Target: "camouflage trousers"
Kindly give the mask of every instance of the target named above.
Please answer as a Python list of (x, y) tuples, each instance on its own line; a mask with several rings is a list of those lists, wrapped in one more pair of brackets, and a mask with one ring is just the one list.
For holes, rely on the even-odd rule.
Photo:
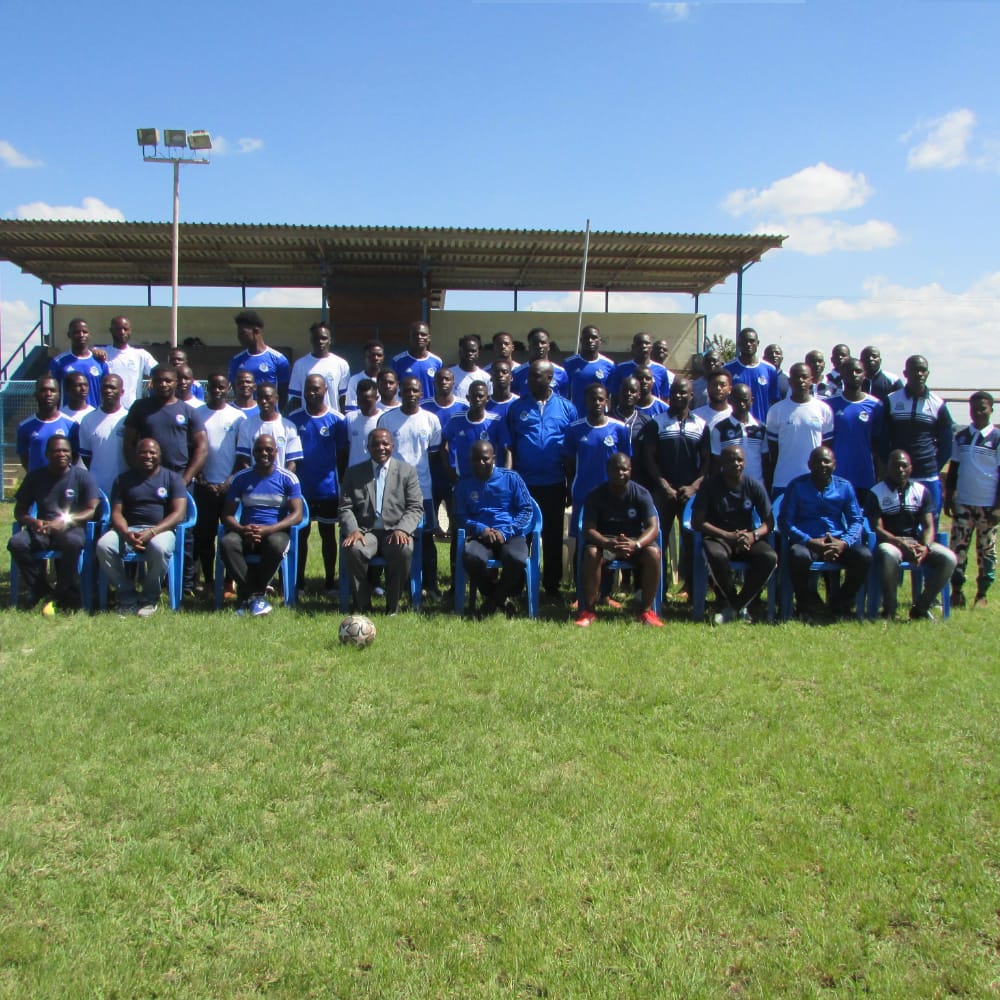
[(970, 506), (955, 503), (950, 545), (957, 558), (957, 565), (952, 577), (952, 586), (960, 590), (965, 581), (970, 543), (974, 531), (976, 536), (976, 551), (978, 567), (977, 592), (984, 593), (994, 581), (996, 561), (996, 526), (992, 517), (992, 509), (988, 507)]

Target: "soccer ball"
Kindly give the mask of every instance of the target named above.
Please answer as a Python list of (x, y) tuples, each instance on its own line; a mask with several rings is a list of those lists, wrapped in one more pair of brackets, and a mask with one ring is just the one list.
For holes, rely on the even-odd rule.
[(377, 632), (375, 624), (367, 617), (360, 615), (349, 615), (341, 621), (339, 628), (339, 639), (342, 644), (354, 645), (359, 648), (367, 647), (374, 642)]

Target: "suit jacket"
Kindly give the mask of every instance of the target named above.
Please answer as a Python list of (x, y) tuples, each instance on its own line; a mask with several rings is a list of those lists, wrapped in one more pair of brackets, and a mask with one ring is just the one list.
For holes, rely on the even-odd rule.
[[(414, 534), (424, 513), (423, 499), (416, 470), (412, 466), (393, 457), (389, 459), (382, 509), (382, 518), (386, 530), (401, 530), (410, 535)], [(339, 505), (339, 520), (342, 534), (346, 535), (356, 530), (369, 531), (374, 527), (376, 517), (374, 468), (371, 460), (367, 459), (349, 468), (342, 481)]]

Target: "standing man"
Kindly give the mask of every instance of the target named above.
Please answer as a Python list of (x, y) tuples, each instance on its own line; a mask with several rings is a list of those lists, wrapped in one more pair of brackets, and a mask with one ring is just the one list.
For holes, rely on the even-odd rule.
[(118, 375), (122, 381), (123, 390), (121, 400), (123, 406), (128, 409), (139, 396), (143, 381), (149, 377), (157, 361), (146, 349), (133, 347), (130, 342), (132, 331), (130, 321), (126, 316), (117, 316), (112, 318), (109, 328), (112, 340), (112, 345), (103, 347), (109, 372)]
[[(26, 610), (43, 601), (43, 614), (51, 614), (56, 606), (68, 610), (79, 608), (81, 603), (79, 559), (85, 540), (85, 524), (93, 518), (99, 502), (98, 487), (87, 470), (75, 464), (70, 439), (63, 434), (53, 434), (46, 439), (45, 448), (46, 465), (30, 471), (22, 481), (15, 495), (14, 518), (22, 530), (12, 534), (7, 545), (24, 585), (20, 606)], [(60, 552), (60, 558), (56, 559), (56, 588), (54, 594), (50, 591), (46, 578), (46, 562), (35, 558), (36, 554), (49, 550)], [(34, 504), (37, 513), (30, 513)]]
[(709, 375), (708, 382), (708, 401), (705, 405), (698, 407), (692, 407), (692, 413), (704, 420), (710, 431), (716, 422), (730, 416), (732, 412), (729, 398), (732, 390), (732, 384), (730, 376), (723, 368)]
[(596, 619), (596, 606), (600, 589), (602, 568), (606, 560), (630, 560), (636, 564), (641, 590), (641, 608), (637, 618), (641, 624), (652, 627), (662, 627), (663, 623), (653, 609), (661, 572), (661, 553), (657, 544), (659, 524), (654, 503), (648, 491), (631, 480), (632, 461), (626, 454), (616, 453), (608, 459), (605, 467), (606, 481), (589, 493), (584, 502), (583, 511), (581, 590), (580, 610), (575, 625), (588, 628)]
[(404, 581), (408, 579), (413, 555), (413, 537), (423, 515), (423, 501), (416, 469), (393, 457), (393, 438), (389, 430), (376, 428), (369, 436), (368, 447), (371, 460), (349, 467), (343, 479), (339, 511), (343, 567), (350, 575), (354, 608), (363, 613), (371, 612), (371, 586), (368, 579), (368, 569), (371, 559), (380, 554), (386, 561), (386, 613), (396, 614)]
[(207, 458), (204, 466), (192, 485), (198, 513), (197, 522), (194, 531), (195, 547), (201, 567), (206, 592), (211, 592), (214, 579), (217, 530), (222, 518), (226, 494), (234, 473), (239, 429), (246, 418), (241, 410), (227, 402), (229, 383), (226, 374), (214, 372), (208, 376), (205, 408), (201, 412), (206, 430)]
[(609, 378), (615, 369), (615, 364), (611, 359), (600, 353), (601, 337), (600, 330), (596, 326), (590, 325), (583, 328), (581, 332), (579, 352), (564, 360), (564, 368), (569, 378), (570, 389), (569, 398), (579, 412), (583, 413), (586, 407), (585, 394), (589, 386), (595, 382), (603, 384), (606, 388)]
[(718, 349), (713, 347), (705, 351), (701, 358), (701, 375), (692, 383), (692, 409), (708, 405), (708, 380), (713, 373), (723, 369), (722, 355)]
[(59, 408), (60, 389), (58, 381), (53, 375), (43, 375), (36, 379), (34, 394), (37, 408), (36, 413), (18, 424), (16, 434), (16, 449), (22, 465), (26, 472), (46, 468), (48, 464), (46, 450), (47, 442), (50, 437), (57, 435), (66, 436), (70, 442), (74, 461), (77, 457), (79, 428), (75, 421), (61, 412)]
[(494, 362), (490, 367), (490, 379), (492, 387), (490, 398), (487, 404), (487, 410), (505, 419), (511, 404), (520, 397), (511, 391), (512, 381), (512, 369), (511, 362), (505, 358)]
[(843, 386), (842, 366), (851, 356), (850, 348), (845, 344), (835, 344), (831, 351), (831, 370), (826, 373), (823, 390), (819, 394), (825, 398), (835, 397), (841, 390)]
[[(529, 554), (527, 536), (533, 513), (530, 495), (522, 477), (512, 470), (496, 468), (494, 448), (488, 440), (477, 440), (471, 447), (468, 459), (472, 474), (463, 477), (456, 486), (455, 499), (457, 527), (465, 528), (466, 536), (463, 564), (471, 581), (483, 596), (484, 602), (479, 617), (488, 616), (502, 609), (510, 618), (515, 611), (513, 599), (524, 587), (526, 565)], [(500, 578), (493, 578), (487, 567), (487, 561), (498, 558), (501, 562)]]
[(417, 378), (420, 389), (420, 399), (430, 398), (434, 393), (434, 376), (443, 364), (441, 358), (430, 352), (431, 335), (429, 325), (422, 321), (416, 321), (410, 324), (408, 331), (409, 348), (392, 357), (391, 366), (401, 384), (404, 377), (411, 375)]
[(501, 456), (501, 467), (510, 468), (509, 435), (506, 421), (486, 409), (488, 392), (485, 380), (475, 380), (468, 389), (468, 406), (466, 410), (453, 416), (443, 428), (442, 437), (444, 458), (442, 463), (448, 470), (451, 482), (473, 474), (470, 452), (475, 441), (489, 441), (496, 455)]
[[(117, 479), (112, 491), (110, 528), (97, 542), (97, 558), (102, 570), (117, 593), (119, 614), (149, 618), (156, 612), (161, 590), (161, 581), (166, 571), (168, 561), (175, 551), (175, 528), (184, 519), (186, 512), (186, 484), (179, 474), (162, 466), (160, 445), (153, 438), (145, 437), (138, 442), (134, 466)], [(135, 581), (125, 570), (123, 555), (130, 549), (145, 556), (145, 575), (138, 595)]]
[(806, 363), (795, 363), (789, 371), (790, 396), (770, 408), (766, 421), (767, 451), (764, 466), (765, 481), (773, 500), (780, 495), (792, 480), (808, 472), (810, 456), (819, 445), (832, 443), (834, 427), (833, 411), (823, 402), (812, 395), (812, 373)]
[(395, 455), (416, 470), (424, 506), (423, 558), (424, 588), (430, 599), (439, 599), (437, 572), (437, 553), (434, 536), (437, 525), (433, 496), (431, 464), (441, 447), (441, 426), (437, 416), (421, 408), (421, 383), (416, 375), (407, 375), (400, 382), (401, 406), (382, 413), (376, 427), (389, 431), (393, 438)]
[(492, 374), (494, 365), (499, 361), (506, 361), (510, 366), (512, 372), (516, 365), (514, 358), (515, 344), (512, 336), (507, 331), (497, 331), (491, 339), (493, 352), (492, 363), (486, 366), (486, 371)]
[(575, 406), (553, 391), (554, 366), (550, 361), (538, 359), (528, 365), (527, 392), (512, 404), (507, 414), (514, 466), (526, 482), (529, 492), (540, 508), (542, 515), (541, 539), (543, 568), (542, 583), (545, 593), (551, 597), (558, 595), (562, 575), (563, 522), (566, 503), (566, 483), (561, 463), (561, 452), (567, 429), (578, 416)]
[[(809, 473), (791, 480), (784, 494), (779, 517), (779, 531), (789, 539), (789, 571), (798, 613), (825, 617), (831, 612), (838, 617), (852, 617), (856, 597), (868, 574), (872, 561), (872, 553), (863, 540), (864, 519), (853, 489), (848, 481), (834, 475), (836, 460), (831, 448), (820, 446), (813, 450), (808, 459)], [(809, 567), (813, 561), (836, 562), (845, 568), (845, 577), (836, 601), (829, 610), (818, 595), (809, 589)], [(796, 379), (790, 374), (794, 391)]]
[(789, 383), (787, 374), (782, 370), (782, 366), (784, 358), (783, 350), (779, 344), (768, 344), (763, 351), (763, 359), (774, 367), (778, 373), (780, 398), (786, 398), (789, 392)]
[(652, 360), (653, 339), (647, 332), (637, 332), (632, 339), (630, 360), (621, 363), (616, 366), (610, 378), (609, 392), (616, 393), (623, 379), (633, 375), (637, 367), (646, 367), (652, 372), (654, 380), (654, 395), (663, 400), (667, 400), (670, 393), (671, 375), (665, 366)]
[(237, 470), (251, 466), (252, 447), (254, 440), (263, 433), (272, 437), (277, 447), (277, 463), (280, 468), (295, 472), (297, 462), (302, 458), (302, 449), (296, 425), (280, 413), (278, 407), (278, 394), (275, 386), (269, 382), (258, 385), (256, 392), (259, 413), (255, 416), (249, 417), (240, 425), (237, 442)]
[(882, 358), (880, 349), (875, 346), (867, 346), (861, 352), (860, 359), (864, 368), (865, 376), (862, 386), (863, 391), (876, 397), (885, 404), (890, 394), (903, 388), (903, 382), (898, 376), (885, 372), (882, 368)]
[(308, 541), (312, 523), (317, 523), (321, 541), (324, 570), (324, 592), (331, 597), (337, 594), (336, 560), (337, 546), (335, 534), (339, 504), (339, 478), (346, 471), (349, 451), (348, 426), (345, 419), (328, 405), (328, 382), (323, 374), (315, 372), (306, 376), (303, 389), (306, 408), (294, 412), (290, 419), (297, 429), (302, 449), (302, 459), (295, 464), (302, 494), (310, 507), (310, 522), (298, 532), (298, 579), (295, 584), (300, 591), (305, 587), (305, 574), (308, 555)]
[[(708, 434), (706, 422), (690, 413), (691, 381), (679, 376), (673, 381), (667, 412), (654, 416), (642, 431), (642, 452), (657, 508), (664, 539), (668, 536), (674, 521), (680, 522), (686, 502), (697, 493), (708, 468)], [(692, 594), (693, 551), (681, 538), (681, 573), (686, 594)]]
[(80, 318), (75, 318), (70, 321), (67, 332), (70, 343), (70, 350), (60, 354), (50, 360), (49, 370), (63, 389), (63, 404), (67, 403), (64, 384), (67, 375), (72, 372), (79, 372), (87, 378), (88, 384), (87, 402), (95, 408), (100, 402), (100, 380), (103, 375), (108, 373), (108, 365), (90, 350), (90, 334), (86, 321)]
[(361, 371), (351, 375), (348, 381), (344, 402), (345, 413), (358, 407), (357, 393), (358, 385), (361, 381), (366, 379), (376, 382), (383, 368), (385, 359), (384, 347), (380, 341), (373, 340), (366, 343), (363, 349), (363, 367)]
[(179, 373), (178, 398), (182, 398), (181, 393), (181, 370), (186, 367), (190, 369), (191, 377), (189, 386), (190, 392), (183, 397), (185, 401), (192, 399), (204, 402), (204, 392), (199, 382), (194, 379), (193, 368), (190, 364), (187, 351), (179, 347), (173, 347), (168, 351), (167, 364), (176, 369)]
[(348, 426), (349, 450), (348, 467), (371, 460), (367, 448), (367, 442), (371, 431), (375, 429), (381, 413), (378, 407), (378, 391), (375, 382), (370, 379), (364, 379), (356, 385), (356, 394), (357, 408), (348, 410), (345, 418)]
[(996, 527), (1000, 512), (1000, 431), (991, 421), (994, 404), (993, 396), (984, 390), (970, 395), (969, 404), (971, 423), (956, 433), (945, 487), (944, 510), (953, 517), (951, 546), (957, 557), (957, 564), (952, 579), (951, 604), (956, 607), (965, 607), (963, 589), (972, 535), (975, 531), (978, 569), (974, 608), (987, 607), (987, 592), (995, 578), (996, 550)]
[(90, 389), (88, 377), (77, 371), (70, 371), (66, 376), (63, 382), (63, 405), (60, 412), (78, 425), (86, 415), (95, 409), (88, 401)]
[(935, 530), (929, 491), (920, 484), (910, 481), (911, 461), (905, 451), (897, 450), (890, 453), (884, 479), (875, 485), (869, 496), (868, 513), (876, 534), (875, 571), (881, 580), (883, 617), (892, 620), (896, 614), (900, 564), (905, 561), (924, 570), (923, 586), (919, 597), (910, 610), (910, 620), (934, 620), (930, 609), (956, 568), (956, 556), (952, 551), (934, 540)]
[(733, 387), (730, 397), (731, 414), (715, 422), (710, 429), (710, 449), (712, 457), (712, 470), (717, 473), (722, 471), (721, 459), (724, 451), (734, 445), (741, 449), (743, 458), (743, 474), (749, 478), (764, 482), (763, 458), (766, 436), (765, 426), (754, 417), (750, 410), (752, 402), (752, 393), (749, 387), (742, 383)]
[(253, 373), (244, 369), (238, 372), (235, 380), (232, 384), (233, 392), (233, 405), (242, 412), (246, 418), (257, 415), (259, 411), (256, 400), (256, 383)]
[(468, 389), (472, 382), (479, 380), (485, 382), (489, 381), (489, 373), (479, 366), (481, 343), (480, 337), (476, 334), (466, 334), (459, 339), (459, 363), (448, 368), (454, 379), (453, 388), (455, 396), (460, 400), (465, 401), (468, 394)]
[(101, 407), (87, 414), (80, 423), (79, 432), (81, 458), (102, 491), (109, 497), (115, 481), (128, 467), (124, 451), (124, 423), (128, 410), (122, 405), (123, 383), (121, 376), (109, 373), (101, 379)]
[(318, 322), (311, 325), (309, 332), (311, 353), (297, 360), (292, 367), (289, 385), (289, 400), (290, 414), (303, 405), (305, 378), (311, 374), (321, 375), (326, 383), (326, 405), (332, 412), (343, 414), (342, 402), (345, 398), (350, 378), (350, 368), (346, 360), (332, 352), (333, 336), (330, 326), (324, 322)]
[(883, 431), (884, 407), (881, 401), (863, 391), (864, 371), (860, 361), (852, 358), (846, 358), (840, 364), (841, 390), (835, 395), (824, 400), (834, 414), (832, 447), (837, 461), (838, 472), (854, 486), (861, 506), (865, 506), (864, 494), (873, 487), (877, 479), (878, 451)]
[(518, 396), (524, 396), (528, 391), (528, 385), (532, 363), (536, 360), (546, 361), (552, 365), (553, 376), (551, 382), (552, 390), (559, 395), (568, 399), (569, 393), (569, 380), (565, 369), (551, 361), (550, 354), (552, 343), (549, 333), (541, 327), (535, 327), (527, 334), (528, 352), (528, 361), (512, 370), (512, 389)]
[(731, 376), (733, 384), (743, 383), (750, 386), (754, 400), (751, 411), (757, 419), (766, 424), (768, 412), (771, 406), (781, 398), (781, 390), (777, 370), (768, 363), (757, 359), (759, 340), (757, 332), (750, 327), (741, 330), (737, 336), (737, 358), (724, 366)]
[[(257, 617), (269, 614), (273, 610), (265, 595), (267, 586), (275, 574), (290, 543), (290, 529), (303, 519), (303, 507), (300, 487), (296, 475), (277, 466), (277, 445), (274, 438), (264, 432), (253, 441), (254, 465), (234, 476), (227, 492), (222, 521), (226, 531), (219, 544), (221, 557), (228, 572), (236, 582), (238, 599), (237, 614)], [(259, 561), (249, 564), (246, 558), (250, 553), (259, 556)], [(241, 510), (239, 521), (235, 516), (238, 505)]]
[[(717, 617), (720, 624), (736, 620), (750, 621), (747, 609), (764, 588), (777, 567), (777, 552), (765, 540), (772, 527), (771, 506), (762, 482), (746, 475), (743, 449), (732, 443), (724, 448), (721, 458), (721, 471), (707, 480), (696, 497), (692, 513), (692, 529), (701, 532), (706, 560), (712, 580), (726, 605)], [(744, 575), (742, 588), (737, 592), (731, 563), (735, 560), (749, 562), (749, 568)]]
[(885, 428), (883, 452), (900, 449), (906, 451), (912, 461), (912, 478), (926, 486), (931, 493), (935, 523), (942, 506), (942, 489), (940, 479), (940, 471), (951, 456), (953, 440), (953, 420), (945, 401), (927, 388), (929, 368), (926, 358), (915, 354), (907, 359), (904, 368), (905, 387), (890, 394), (886, 402)]
[(245, 370), (252, 372), (258, 386), (262, 384), (273, 384), (276, 388), (280, 407), (286, 406), (290, 376), (290, 365), (284, 354), (266, 345), (263, 335), (264, 321), (255, 310), (243, 310), (234, 317), (238, 341), (244, 349), (230, 360), (228, 375), (230, 383), (234, 382), (238, 371)]

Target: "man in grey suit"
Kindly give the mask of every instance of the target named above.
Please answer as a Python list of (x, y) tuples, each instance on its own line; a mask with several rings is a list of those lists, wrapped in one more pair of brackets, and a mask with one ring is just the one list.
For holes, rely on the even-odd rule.
[(371, 611), (371, 590), (367, 573), (370, 560), (380, 554), (386, 561), (386, 613), (396, 613), (404, 581), (408, 578), (413, 554), (413, 536), (423, 515), (423, 499), (416, 470), (411, 466), (393, 457), (393, 437), (387, 429), (375, 429), (368, 436), (368, 449), (371, 460), (362, 462), (349, 468), (343, 479), (339, 508), (344, 567), (350, 574), (352, 596), (355, 608), (363, 612)]

